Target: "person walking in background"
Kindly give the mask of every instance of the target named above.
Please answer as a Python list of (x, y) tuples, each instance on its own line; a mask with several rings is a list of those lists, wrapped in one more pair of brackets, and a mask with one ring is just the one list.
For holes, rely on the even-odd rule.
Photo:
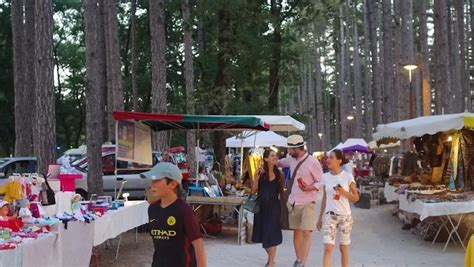
[(255, 214), (253, 229), (252, 242), (257, 243), (261, 243), (268, 255), (268, 260), (266, 266), (272, 267), (275, 266), (276, 246), (282, 243), (282, 230), (280, 225), (281, 207), (281, 202), (284, 183), (284, 177), (282, 172), (275, 166), (278, 161), (278, 156), (273, 150), (267, 149), (263, 155), (264, 164), (263, 165), (263, 170), (257, 173), (257, 178), (252, 185), (252, 194), (258, 193), (258, 202), (260, 206), (259, 212)]
[(162, 154), (162, 158), (160, 162), (166, 162), (174, 164), (174, 163), (171, 158), (170, 155), (170, 153), (168, 149), (164, 149), (166, 150), (163, 150)]
[[(291, 178), (286, 185), (284, 189), (288, 190), (285, 194), (288, 198), (283, 209), (282, 222), (283, 229), (290, 229), (294, 231), (293, 239), (296, 258), (293, 267), (303, 267), (306, 263), (311, 245), (311, 240), (312, 232), (316, 225), (316, 201), (317, 193), (323, 185), (321, 181), (322, 173), (321, 165), (317, 159), (307, 153), (305, 149), (305, 143), (303, 137), (299, 135), (290, 135), (287, 140), (288, 153), (292, 156), (279, 160), (277, 166), (284, 168), (290, 166)], [(287, 226), (284, 220), (287, 219)]]
[(345, 161), (345, 162), (342, 167), (342, 169), (346, 172), (352, 174), (350, 175), (354, 175), (354, 170), (353, 155), (350, 151), (349, 153), (344, 153)]
[(320, 213), (317, 225), (318, 230), (323, 230), (324, 258), (323, 262), (325, 267), (331, 266), (331, 258), (333, 249), (335, 244), (336, 234), (338, 231), (340, 235), (341, 267), (349, 267), (349, 246), (351, 239), (351, 233), (353, 221), (351, 214), (350, 202), (358, 202), (359, 196), (353, 175), (343, 170), (342, 167), (346, 160), (342, 151), (337, 149), (330, 152), (329, 163), (330, 172), (323, 174), (323, 181), (324, 185), (323, 194), (323, 199), (321, 205)]

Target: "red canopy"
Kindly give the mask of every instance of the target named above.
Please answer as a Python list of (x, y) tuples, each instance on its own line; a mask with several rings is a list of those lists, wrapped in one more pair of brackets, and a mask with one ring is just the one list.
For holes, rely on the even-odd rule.
[(139, 112), (116, 112), (112, 113), (115, 120), (135, 120), (140, 121), (150, 126), (155, 131), (159, 131), (175, 129), (193, 129), (204, 130), (208, 129), (217, 130), (240, 130), (251, 129), (255, 130), (266, 131), (269, 129), (269, 125), (257, 117), (253, 116), (211, 115), (189, 115), (167, 114), (137, 113)]

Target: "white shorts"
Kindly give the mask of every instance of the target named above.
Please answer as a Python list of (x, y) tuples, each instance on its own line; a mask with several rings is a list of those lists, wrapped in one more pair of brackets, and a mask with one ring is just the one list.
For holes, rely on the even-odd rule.
[(352, 215), (339, 215), (325, 214), (323, 221), (323, 244), (330, 244), (335, 245), (336, 233), (339, 232), (340, 238), (340, 245), (349, 245), (351, 241), (351, 233), (353, 222)]

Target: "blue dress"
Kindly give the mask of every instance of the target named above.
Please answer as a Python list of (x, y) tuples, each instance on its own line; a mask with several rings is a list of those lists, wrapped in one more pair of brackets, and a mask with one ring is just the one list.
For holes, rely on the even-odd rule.
[(255, 214), (254, 219), (252, 242), (255, 243), (262, 243), (263, 248), (267, 248), (276, 246), (282, 243), (282, 232), (280, 223), (281, 211), (281, 207), (279, 198), (280, 188), (279, 178), (272, 181), (268, 181), (263, 173), (259, 178), (258, 196), (259, 196), (260, 209), (259, 213)]

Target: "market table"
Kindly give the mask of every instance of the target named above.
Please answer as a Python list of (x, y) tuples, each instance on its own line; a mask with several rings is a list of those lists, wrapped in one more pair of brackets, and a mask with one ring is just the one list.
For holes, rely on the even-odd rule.
[[(237, 241), (238, 245), (241, 245), (241, 233), (243, 217), (243, 204), (247, 198), (243, 197), (207, 197), (191, 196), (187, 196), (186, 202), (190, 204), (193, 207), (193, 211), (196, 212), (203, 205), (226, 206), (232, 206), (238, 214), (238, 234)], [(203, 230), (205, 230), (202, 225), (200, 225)]]
[(133, 229), (142, 225), (148, 223), (148, 210), (149, 204), (145, 201), (126, 201), (124, 207), (117, 210), (111, 210), (104, 216), (96, 219), (94, 223), (94, 238), (93, 245), (96, 246), (101, 244), (110, 239), (115, 238), (121, 234), (131, 229)]
[[(12, 250), (0, 251), (0, 266), (11, 267), (21, 266), (25, 267), (50, 266), (89, 266), (93, 247), (97, 245), (101, 244), (109, 239), (114, 238), (127, 231), (135, 228), (148, 222), (148, 202), (144, 201), (127, 201), (124, 207), (117, 210), (108, 211), (105, 215), (88, 224), (80, 221), (69, 222), (66, 230), (63, 223), (55, 225), (51, 228), (52, 235), (46, 237), (33, 240), (29, 240), (22, 243), (16, 249)], [(117, 252), (120, 245), (120, 238), (117, 248)]]
[[(111, 210), (104, 216), (96, 219), (94, 223), (94, 246), (100, 245), (108, 240), (119, 236), (119, 238), (116, 250), (116, 258), (117, 260), (121, 242), (121, 234), (131, 229), (135, 229), (144, 224), (148, 223), (148, 209), (149, 205), (147, 201), (126, 201), (124, 207), (117, 210)], [(137, 244), (137, 233), (135, 230), (135, 241)]]
[(399, 195), (395, 190), (399, 189), (398, 188), (389, 184), (390, 183), (386, 182), (384, 188), (384, 195), (387, 202), (389, 202), (398, 201)]
[[(447, 202), (427, 203), (417, 199), (414, 201), (407, 199), (406, 195), (399, 195), (399, 205), (401, 210), (402, 210), (420, 215), (420, 220), (422, 221), (429, 217), (438, 217), (441, 219), (442, 223), (435, 236), (432, 243), (433, 244), (435, 243), (440, 233), (443, 228), (447, 230), (449, 234), (443, 250), (443, 252), (446, 250), (447, 246), (451, 240), (455, 243), (459, 242), (465, 251), (466, 249), (458, 231), (459, 227), (467, 214), (474, 213), (474, 201), (452, 202)], [(448, 228), (448, 223), (453, 228), (451, 229)], [(455, 217), (459, 217), (456, 222)]]

